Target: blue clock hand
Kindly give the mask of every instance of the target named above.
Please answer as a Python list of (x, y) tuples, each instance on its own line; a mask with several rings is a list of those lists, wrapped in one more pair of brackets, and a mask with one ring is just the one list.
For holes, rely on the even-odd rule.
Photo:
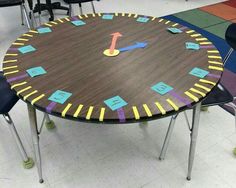
[(120, 52), (131, 51), (138, 48), (144, 48), (148, 45), (147, 44), (146, 42), (137, 42), (133, 45), (118, 49)]

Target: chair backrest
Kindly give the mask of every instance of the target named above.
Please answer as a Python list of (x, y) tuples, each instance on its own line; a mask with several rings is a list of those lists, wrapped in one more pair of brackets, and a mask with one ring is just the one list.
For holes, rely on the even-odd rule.
[(232, 48), (235, 50), (236, 50), (236, 23), (231, 23), (233, 24), (229, 25), (226, 31), (225, 36), (226, 41), (231, 47)]
[(23, 0), (0, 0), (0, 7), (5, 7), (14, 6), (21, 5), (23, 2)]

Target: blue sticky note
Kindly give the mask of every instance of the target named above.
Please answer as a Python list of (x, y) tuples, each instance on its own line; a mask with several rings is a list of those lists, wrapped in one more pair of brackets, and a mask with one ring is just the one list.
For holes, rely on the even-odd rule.
[(113, 97), (104, 101), (105, 104), (113, 111), (118, 109), (128, 104), (127, 102), (123, 100), (120, 96), (117, 96)]
[(167, 93), (172, 90), (174, 89), (172, 87), (168, 85), (163, 82), (160, 82), (156, 84), (151, 87), (151, 89), (160, 94), (163, 95)]
[(145, 17), (138, 17), (136, 21), (143, 23), (145, 23), (149, 21), (149, 18)]
[(28, 69), (25, 71), (32, 77), (34, 77), (45, 74), (47, 73), (43, 67), (39, 66), (40, 67), (36, 67)]
[(194, 68), (188, 73), (190, 74), (197, 77), (202, 78), (204, 78), (207, 74), (208, 76), (209, 72), (200, 68), (194, 67), (196, 68)]
[(86, 24), (84, 21), (80, 20), (74, 20), (76, 21), (72, 21), (70, 22), (76, 26), (81, 26)]
[(59, 90), (58, 90), (52, 94), (48, 99), (49, 100), (60, 104), (64, 104), (67, 99), (73, 94), (65, 91)]
[(186, 49), (197, 50), (201, 49), (200, 48), (200, 45), (196, 43), (190, 42), (186, 42), (185, 45), (186, 45)]
[(174, 34), (180, 33), (184, 32), (183, 31), (177, 28), (167, 28), (167, 30)]
[(52, 32), (52, 31), (49, 27), (45, 27), (43, 28), (38, 28), (37, 30), (40, 34)]
[(106, 14), (102, 16), (102, 19), (108, 20), (112, 20), (114, 16), (111, 14)]
[(32, 52), (37, 50), (33, 47), (34, 46), (28, 45), (26, 46), (25, 46), (18, 48), (19, 51), (24, 54), (27, 53)]

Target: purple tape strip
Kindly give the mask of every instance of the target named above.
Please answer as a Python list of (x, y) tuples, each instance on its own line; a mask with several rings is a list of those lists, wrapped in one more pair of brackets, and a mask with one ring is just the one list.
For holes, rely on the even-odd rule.
[(79, 20), (78, 17), (74, 16), (71, 18), (72, 20), (73, 21)]
[(56, 106), (57, 103), (55, 102), (51, 102), (46, 108), (46, 112), (49, 113), (51, 113), (52, 109)]
[(213, 74), (209, 74), (206, 76), (216, 78), (220, 78), (222, 76), (214, 74)]
[(207, 45), (209, 46), (200, 46), (201, 49), (206, 49), (215, 48), (215, 46), (211, 45)]
[(18, 51), (18, 48), (10, 48), (7, 50), (12, 51)]
[(11, 78), (7, 79), (7, 82), (14, 82), (12, 81), (20, 80), (24, 78), (28, 77), (28, 74), (25, 74)]
[(126, 121), (125, 114), (123, 108), (119, 108), (117, 111), (119, 120), (121, 122), (125, 122)]
[(179, 29), (183, 31), (184, 30), (188, 28), (184, 26), (180, 28)]
[(190, 108), (192, 107), (191, 102), (186, 98), (181, 97), (181, 96), (172, 90), (173, 91), (168, 92), (168, 93), (177, 99), (181, 102), (183, 103)]

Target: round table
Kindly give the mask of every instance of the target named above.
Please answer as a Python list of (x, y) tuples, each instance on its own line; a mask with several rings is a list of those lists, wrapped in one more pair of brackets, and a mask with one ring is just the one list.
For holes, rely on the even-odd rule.
[(50, 114), (69, 119), (99, 123), (126, 123), (151, 120), (175, 114), (193, 106), (203, 99), (219, 81), (223, 70), (223, 64), (218, 50), (208, 39), (195, 31), (171, 21), (159, 18), (128, 13), (99, 13), (81, 15), (70, 18), (59, 19), (45, 24), (20, 36), (11, 46), (6, 53), (3, 63), (4, 74), (11, 87), (21, 99), (28, 103), (29, 111), (34, 133), (37, 128), (35, 108)]

